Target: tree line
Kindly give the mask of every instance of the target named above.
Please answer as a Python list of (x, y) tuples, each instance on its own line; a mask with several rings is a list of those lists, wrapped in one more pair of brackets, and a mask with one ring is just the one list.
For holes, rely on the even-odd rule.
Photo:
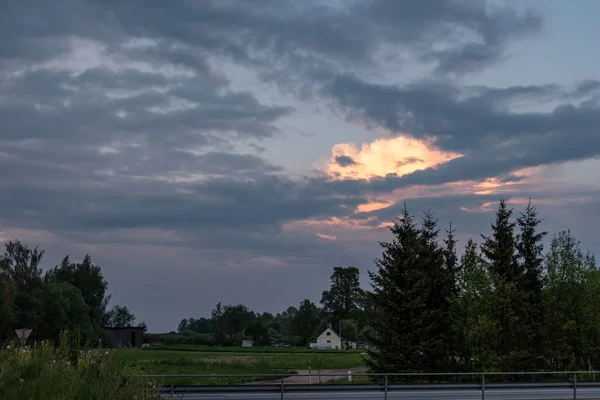
[(314, 340), (331, 324), (348, 340), (359, 340), (365, 337), (367, 326), (363, 306), (364, 294), (359, 281), (360, 271), (354, 267), (335, 267), (332, 275), (330, 289), (323, 292), (320, 307), (308, 299), (302, 300), (298, 306), (290, 306), (285, 311), (276, 314), (255, 312), (242, 304), (234, 305), (225, 305), (218, 303), (211, 313), (210, 317), (190, 318), (183, 319), (178, 326), (176, 336), (174, 331), (170, 336), (162, 335), (159, 340), (172, 343), (191, 344), (239, 345), (242, 340), (249, 339), (258, 345), (279, 344), (293, 346), (303, 346)]
[[(45, 252), (37, 247), (31, 248), (17, 240), (12, 240), (5, 243), (4, 253), (0, 257), (0, 337), (14, 337), (14, 329), (26, 328), (33, 330), (30, 337), (39, 340), (49, 340), (57, 342), (62, 332), (67, 331), (77, 335), (83, 344), (95, 345), (102, 340), (106, 343), (108, 339), (103, 328), (131, 326), (135, 323), (135, 317), (126, 306), (115, 305), (109, 309), (110, 297), (107, 293), (108, 285), (103, 276), (101, 267), (93, 263), (90, 256), (86, 255), (81, 262), (74, 262), (66, 255), (60, 264), (43, 273), (40, 264)], [(145, 327), (143, 323), (139, 325)]]
[(354, 267), (334, 267), (329, 290), (324, 291), (319, 306), (307, 299), (296, 306), (276, 314), (254, 312), (243, 305), (217, 305), (209, 317), (183, 319), (179, 325), (177, 337), (182, 343), (206, 342), (219, 345), (238, 344), (241, 339), (252, 339), (259, 344), (281, 342), (290, 345), (306, 345), (317, 337), (330, 322), (346, 340), (359, 340), (368, 345), (366, 361), (373, 372), (433, 372), (555, 370), (598, 369), (600, 365), (600, 273), (593, 255), (582, 251), (578, 240), (567, 230), (552, 234), (549, 249), (544, 249), (543, 240), (549, 233), (541, 230), (537, 209), (530, 202), (519, 216), (501, 199), (489, 235), (481, 235), (479, 243), (469, 239), (460, 255), (452, 224), (442, 235), (435, 213), (429, 210), (423, 212), (419, 222), (406, 208), (390, 229), (391, 240), (380, 243), (382, 254), (375, 262), (375, 269), (368, 272), (371, 287), (367, 290), (360, 289), (360, 271)]

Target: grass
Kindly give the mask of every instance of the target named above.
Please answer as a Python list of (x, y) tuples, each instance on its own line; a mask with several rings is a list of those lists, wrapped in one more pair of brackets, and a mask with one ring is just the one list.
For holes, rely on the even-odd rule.
[(104, 400), (129, 400), (135, 398), (139, 400), (156, 400), (160, 398), (158, 388), (162, 383), (155, 380), (140, 379), (138, 371), (116, 360), (113, 352), (103, 349), (96, 349), (88, 351), (79, 351), (70, 346), (67, 339), (63, 339), (58, 347), (54, 347), (47, 343), (35, 343), (30, 349), (22, 349), (17, 346), (11, 345), (0, 350), (0, 399), (23, 400), (83, 400), (87, 399)]
[[(253, 348), (225, 348), (194, 346), (177, 346), (146, 349), (116, 349), (115, 356), (124, 364), (141, 371), (145, 374), (160, 375), (211, 375), (234, 374), (293, 374), (296, 370), (313, 369), (341, 369), (357, 367), (364, 364), (361, 353), (357, 351), (330, 351), (303, 349)], [(267, 377), (253, 379), (244, 377), (236, 378), (179, 378), (168, 383), (185, 384), (222, 384), (241, 383), (259, 380), (267, 380)]]
[(360, 354), (362, 350), (317, 350), (301, 347), (226, 347), (197, 345), (166, 345), (156, 346), (156, 345), (145, 351), (154, 350), (187, 351), (197, 351), (205, 353), (276, 353), (313, 354), (350, 354), (348, 353)]

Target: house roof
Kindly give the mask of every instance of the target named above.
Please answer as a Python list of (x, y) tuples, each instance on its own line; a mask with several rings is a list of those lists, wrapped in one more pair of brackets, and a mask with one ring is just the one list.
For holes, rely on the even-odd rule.
[(328, 330), (329, 330), (339, 338), (342, 339), (340, 335), (333, 329), (329, 327), (327, 328), (323, 331), (321, 335), (322, 335)]
[(328, 330), (329, 330), (339, 338), (340, 338), (340, 340), (351, 342), (357, 342), (356, 338), (353, 336), (346, 338), (344, 338), (332, 328), (330, 326), (323, 331), (321, 335), (322, 335)]

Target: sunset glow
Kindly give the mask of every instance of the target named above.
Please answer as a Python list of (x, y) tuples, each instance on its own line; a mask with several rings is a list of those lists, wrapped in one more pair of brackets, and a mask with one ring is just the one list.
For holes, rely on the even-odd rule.
[(416, 171), (436, 166), (462, 156), (456, 153), (440, 151), (434, 148), (433, 143), (400, 136), (395, 138), (388, 139), (382, 138), (369, 143), (364, 143), (360, 148), (353, 143), (342, 143), (335, 145), (332, 149), (332, 153), (325, 170), (328, 176), (333, 179), (370, 179), (396, 173), (399, 177)]

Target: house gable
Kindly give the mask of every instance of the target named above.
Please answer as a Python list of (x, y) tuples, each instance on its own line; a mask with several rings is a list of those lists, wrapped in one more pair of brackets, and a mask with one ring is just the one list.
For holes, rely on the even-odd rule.
[(327, 328), (320, 336), (319, 334), (318, 341), (321, 342), (325, 342), (328, 340), (334, 340), (338, 341), (341, 340), (340, 336), (334, 331), (330, 328)]

